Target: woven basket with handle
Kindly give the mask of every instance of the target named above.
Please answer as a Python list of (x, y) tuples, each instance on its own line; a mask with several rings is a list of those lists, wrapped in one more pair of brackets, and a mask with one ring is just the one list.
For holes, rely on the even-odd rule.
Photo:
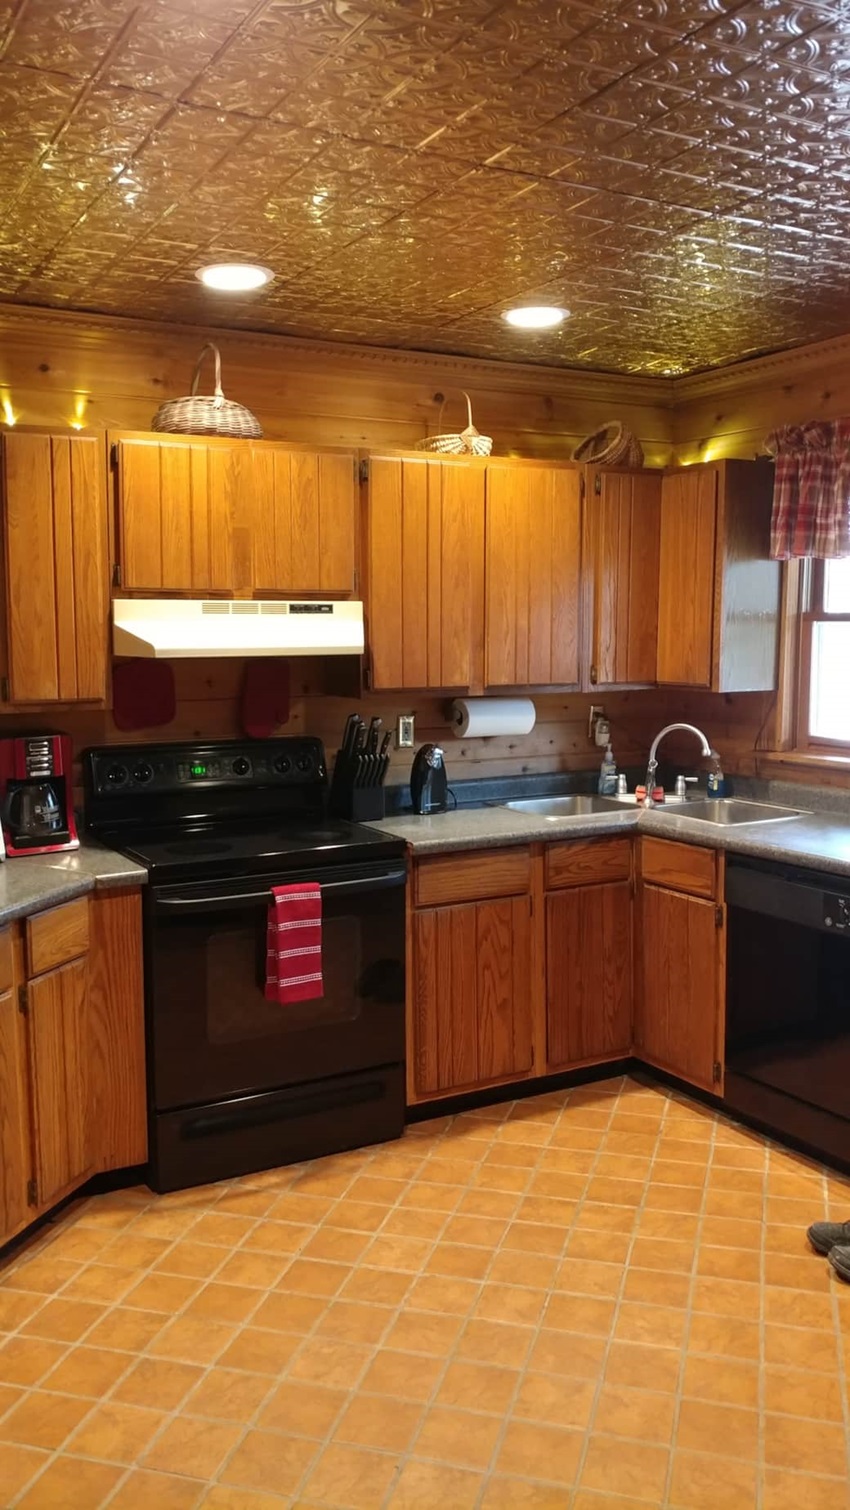
[[(480, 434), (473, 424), (470, 396), (464, 391), (463, 395), (467, 401), (468, 423), (466, 428), (461, 432), (439, 433), (416, 442), (416, 449), (444, 455), (456, 455), (465, 454), (481, 456), (488, 456), (492, 451), (493, 438)], [(444, 398), (439, 409), (437, 424), (439, 430), (445, 405)]]
[(619, 421), (612, 421), (584, 440), (575, 451), (573, 460), (610, 466), (642, 467), (644, 459), (643, 451), (638, 438)]
[[(152, 429), (159, 432), (209, 435), (236, 438), (261, 438), (263, 433), (258, 420), (246, 407), (225, 398), (221, 384), (221, 359), (218, 347), (208, 342), (202, 349), (195, 368), (189, 396), (164, 402), (153, 417)], [(213, 352), (215, 359), (215, 383), (214, 396), (198, 395), (197, 391), (202, 363), (207, 352)]]

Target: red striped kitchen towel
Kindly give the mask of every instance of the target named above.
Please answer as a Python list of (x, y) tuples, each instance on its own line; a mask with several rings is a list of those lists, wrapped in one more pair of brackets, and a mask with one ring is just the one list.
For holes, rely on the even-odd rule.
[(322, 917), (321, 888), (318, 883), (306, 882), (273, 887), (268, 921), (265, 999), (287, 1004), (323, 997), (324, 992), (322, 970)]

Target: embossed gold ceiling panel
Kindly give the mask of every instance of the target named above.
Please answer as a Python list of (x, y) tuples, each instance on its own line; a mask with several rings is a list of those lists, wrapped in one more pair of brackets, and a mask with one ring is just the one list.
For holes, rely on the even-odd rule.
[[(0, 299), (496, 358), (655, 374), (690, 371), (848, 331), (850, 322), (850, 0), (563, 0), (0, 0)], [(199, 264), (232, 258), (263, 261), (278, 275), (269, 289), (241, 299), (211, 295), (193, 277)], [(565, 303), (573, 317), (555, 333), (518, 334), (498, 319), (504, 307), (525, 302)]]

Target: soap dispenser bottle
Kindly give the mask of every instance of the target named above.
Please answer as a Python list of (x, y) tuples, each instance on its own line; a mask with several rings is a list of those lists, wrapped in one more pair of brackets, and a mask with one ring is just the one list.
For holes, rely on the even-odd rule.
[(612, 745), (608, 743), (600, 768), (598, 784), (598, 794), (606, 796), (615, 796), (617, 792), (617, 767), (613, 756)]
[(707, 789), (707, 794), (709, 798), (717, 799), (725, 796), (726, 788), (725, 778), (721, 768), (719, 756), (715, 755), (712, 769), (708, 776)]

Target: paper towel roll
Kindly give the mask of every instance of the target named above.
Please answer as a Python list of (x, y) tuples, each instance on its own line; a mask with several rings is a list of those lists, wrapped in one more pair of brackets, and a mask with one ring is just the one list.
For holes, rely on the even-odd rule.
[(475, 699), (458, 699), (452, 702), (452, 725), (454, 734), (460, 738), (530, 734), (536, 722), (536, 712), (533, 700), (526, 698), (479, 698)]

